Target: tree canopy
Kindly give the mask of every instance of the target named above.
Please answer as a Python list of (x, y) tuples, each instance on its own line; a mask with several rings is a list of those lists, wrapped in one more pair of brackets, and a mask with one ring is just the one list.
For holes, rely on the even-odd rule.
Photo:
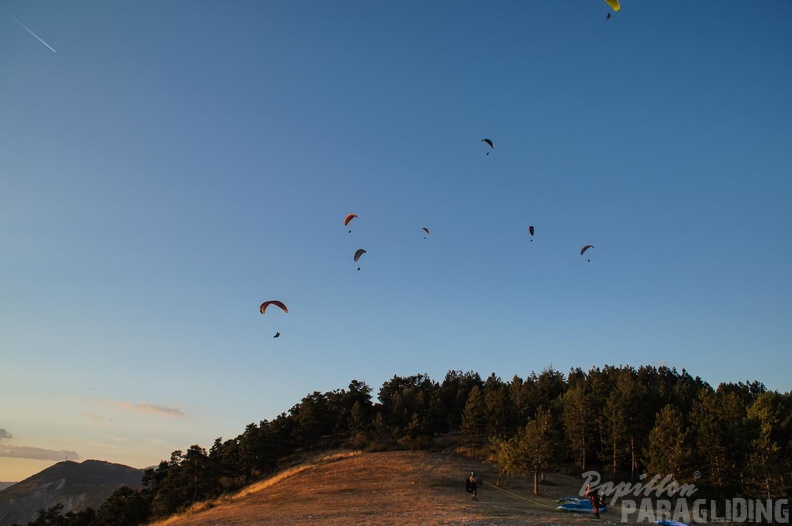
[(174, 452), (156, 468), (146, 470), (141, 489), (120, 488), (99, 510), (63, 514), (61, 506), (42, 511), (33, 525), (71, 525), (138, 524), (166, 517), (199, 501), (215, 498), (275, 472), (290, 456), (334, 447), (372, 450), (454, 448), (471, 455), (496, 457), (502, 473), (533, 475), (535, 492), (540, 474), (552, 469), (582, 471), (596, 467), (613, 477), (634, 480), (639, 473), (671, 474), (680, 483), (692, 481), (696, 472), (696, 486), (711, 489), (716, 495), (778, 497), (791, 490), (792, 450), (792, 394), (770, 391), (759, 382), (720, 384), (716, 389), (684, 370), (662, 367), (607, 366), (586, 372), (578, 368), (565, 375), (551, 368), (505, 381), (493, 374), (483, 380), (477, 372), (449, 371), (440, 383), (423, 374), (392, 377), (381, 386), (374, 401), (370, 385), (353, 379), (346, 389), (311, 393), (276, 419), (250, 423), (238, 436), (229, 439), (217, 438), (209, 450), (197, 445)]

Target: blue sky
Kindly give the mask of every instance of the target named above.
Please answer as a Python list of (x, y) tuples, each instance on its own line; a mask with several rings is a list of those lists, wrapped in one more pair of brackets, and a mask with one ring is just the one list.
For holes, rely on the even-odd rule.
[[(606, 2), (594, 0), (547, 2), (186, 2), (58, 2), (2, 0), (0, 14), (0, 426), (0, 480), (20, 480), (63, 458), (96, 458), (145, 468), (169, 457), (171, 451), (235, 436), (249, 423), (276, 417), (311, 392), (344, 388), (355, 378), (375, 389), (394, 375), (426, 373), (439, 382), (449, 369), (521, 377), (542, 369), (647, 364), (684, 368), (708, 382), (759, 380), (772, 389), (789, 392), (792, 268), (789, 242), (792, 148), (792, 3), (773, 0), (754, 5), (710, 0), (684, 4), (626, 0), (609, 21)], [(266, 299), (282, 299), (291, 312), (257, 312)], [(351, 256), (358, 247), (367, 249), (358, 272)], [(356, 212), (349, 234), (342, 218)], [(490, 156), (482, 138), (495, 141)]]

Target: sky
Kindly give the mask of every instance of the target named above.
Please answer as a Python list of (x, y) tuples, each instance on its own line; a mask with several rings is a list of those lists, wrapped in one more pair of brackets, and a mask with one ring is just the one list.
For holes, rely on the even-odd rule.
[[(426, 374), (438, 382), (452, 369), (509, 379), (552, 368), (561, 372), (613, 365), (676, 367), (711, 384), (756, 380), (781, 393), (792, 390), (792, 247), (787, 238), (792, 218), (792, 2), (775, 0), (752, 4), (708, 0), (685, 3), (627, 0), (613, 13), (603, 0), (542, 2), (418, 1), (99, 1), (0, 0), (0, 481), (19, 481), (61, 460), (99, 459), (144, 468), (168, 459), (173, 451), (235, 437), (249, 424), (278, 417), (310, 393), (346, 389), (352, 380), (365, 381), (376, 392), (393, 375)], [(259, 312), (261, 302), (280, 299), (290, 310)], [(367, 251), (356, 264), (352, 256), (359, 247)]]

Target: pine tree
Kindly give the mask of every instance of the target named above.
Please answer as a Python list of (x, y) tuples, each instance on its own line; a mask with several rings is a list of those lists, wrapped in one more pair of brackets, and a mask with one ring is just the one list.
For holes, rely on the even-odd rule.
[(608, 441), (609, 460), (613, 474), (629, 462), (631, 477), (636, 473), (638, 460), (638, 450), (640, 446), (641, 434), (640, 424), (642, 420), (641, 413), (644, 402), (641, 387), (636, 380), (635, 371), (631, 368), (624, 368), (615, 372), (615, 382), (605, 405), (606, 436)]
[(792, 486), (789, 476), (792, 471), (792, 463), (790, 459), (790, 450), (792, 431), (792, 402), (789, 395), (782, 395), (776, 392), (764, 392), (758, 396), (748, 410), (748, 416), (757, 432), (751, 443), (750, 460), (750, 473), (747, 481), (748, 489), (751, 493), (764, 496), (769, 499), (784, 496)]
[(581, 471), (586, 471), (586, 462), (591, 440), (593, 410), (590, 399), (586, 394), (582, 383), (578, 383), (568, 389), (562, 397), (562, 421), (566, 442), (572, 455), (579, 463)]
[(695, 433), (695, 450), (698, 457), (699, 469), (705, 474), (707, 483), (728, 494), (735, 494), (742, 484), (752, 432), (748, 423), (745, 404), (742, 398), (737, 392), (720, 388), (716, 391), (707, 388), (700, 391), (691, 411), (691, 420)]
[(487, 435), (505, 437), (509, 431), (513, 429), (513, 411), (511, 407), (507, 386), (497, 377), (493, 373), (486, 381), (483, 388), (487, 420)]
[(487, 422), (485, 401), (481, 390), (478, 386), (474, 386), (471, 390), (464, 409), (460, 431), (460, 437), (463, 445), (467, 447), (476, 449), (484, 445), (487, 436), (486, 431), (486, 426)]
[(670, 474), (678, 482), (683, 483), (692, 479), (693, 470), (691, 466), (693, 461), (691, 433), (681, 413), (669, 404), (660, 411), (656, 418), (654, 427), (650, 433), (648, 446), (645, 451), (647, 471), (656, 475), (663, 475)]

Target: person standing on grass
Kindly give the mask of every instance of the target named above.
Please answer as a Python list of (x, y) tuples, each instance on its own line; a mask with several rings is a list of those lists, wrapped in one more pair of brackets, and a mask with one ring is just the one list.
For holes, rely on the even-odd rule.
[(472, 493), (472, 500), (477, 500), (477, 486), (480, 481), (475, 475), (475, 472), (471, 471), (470, 475), (466, 482), (466, 491)]
[(597, 492), (591, 490), (590, 483), (586, 489), (586, 497), (588, 497), (591, 503), (594, 512), (595, 518), (600, 519), (599, 506), (598, 497)]

